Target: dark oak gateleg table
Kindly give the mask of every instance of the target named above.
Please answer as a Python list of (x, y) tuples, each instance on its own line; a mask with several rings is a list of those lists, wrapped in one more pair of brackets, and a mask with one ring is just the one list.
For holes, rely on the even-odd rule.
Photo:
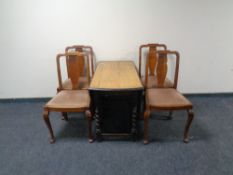
[(138, 123), (139, 119), (141, 102), (142, 96), (144, 89), (138, 74), (135, 64), (131, 61), (106, 61), (104, 62), (100, 62), (97, 67), (93, 78), (90, 85), (89, 89), (91, 100), (91, 110), (93, 115), (96, 120), (96, 137), (98, 141), (102, 140), (103, 136), (109, 135), (114, 136), (122, 136), (126, 135), (131, 137), (134, 141), (137, 139), (139, 132), (139, 128)]

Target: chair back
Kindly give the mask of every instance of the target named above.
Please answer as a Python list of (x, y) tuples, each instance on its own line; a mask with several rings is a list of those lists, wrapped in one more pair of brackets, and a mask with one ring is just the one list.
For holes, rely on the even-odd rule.
[[(157, 61), (156, 59), (157, 65), (155, 65), (156, 70), (157, 82), (159, 88), (165, 87), (164, 86), (165, 80), (167, 76), (168, 68), (168, 58), (172, 59), (173, 57), (167, 56), (169, 55), (173, 55), (175, 56), (175, 71), (173, 81), (174, 79), (173, 88), (177, 88), (178, 79), (179, 65), (179, 61), (180, 57), (178, 52), (177, 51), (161, 50), (160, 51), (154, 52), (153, 53), (157, 59)], [(147, 88), (148, 80), (148, 76), (151, 75), (150, 61), (150, 57), (148, 57), (146, 61), (146, 73), (145, 84)], [(152, 52), (151, 53), (152, 55)]]
[[(79, 45), (74, 45), (72, 46), (67, 46), (65, 50), (66, 54), (68, 52), (78, 51), (79, 52), (83, 52), (87, 54), (89, 58), (87, 59), (89, 59), (89, 63), (90, 63), (89, 67), (91, 67), (91, 72), (88, 73), (92, 76), (93, 76), (94, 72), (94, 63), (92, 62), (94, 62), (93, 58), (94, 60), (93, 56), (94, 56), (93, 50), (91, 46)], [(66, 66), (67, 64), (67, 69), (69, 69), (69, 65), (67, 61), (66, 64), (67, 62)], [(83, 76), (85, 75), (83, 74), (87, 71), (82, 71), (84, 72), (80, 75)], [(84, 62), (83, 58), (82, 61)], [(85, 70), (86, 65), (84, 68)], [(69, 78), (69, 75), (68, 76)]]
[(154, 75), (155, 74), (155, 70), (157, 62), (157, 57), (156, 52), (160, 49), (166, 50), (167, 48), (167, 46), (163, 44), (154, 43), (150, 43), (152, 44), (141, 45), (139, 49), (139, 73), (140, 77), (143, 75), (141, 75), (142, 53), (143, 49), (148, 48), (149, 50), (147, 56), (149, 66), (149, 73), (150, 75)]
[[(90, 82), (90, 76), (89, 72), (90, 72), (89, 66), (89, 62), (88, 55), (82, 52), (68, 52), (64, 54), (58, 54), (57, 57), (57, 70), (58, 74), (59, 88), (62, 89), (63, 89), (62, 81), (61, 68), (60, 59), (65, 58), (68, 66), (67, 67), (67, 74), (69, 79), (70, 79), (72, 86), (72, 90), (79, 89), (79, 79), (83, 74), (84, 76), (84, 71), (86, 70), (85, 76), (87, 77), (89, 82)], [(88, 68), (84, 69), (84, 67), (86, 64)]]

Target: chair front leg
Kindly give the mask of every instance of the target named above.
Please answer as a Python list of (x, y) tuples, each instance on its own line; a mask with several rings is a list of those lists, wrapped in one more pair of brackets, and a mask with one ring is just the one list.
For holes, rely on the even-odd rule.
[(93, 121), (92, 112), (91, 114), (90, 110), (86, 110), (85, 113), (86, 117), (88, 121), (88, 139), (89, 143), (92, 143), (93, 142), (92, 127), (92, 119)]
[(148, 144), (149, 143), (148, 136), (148, 129), (149, 121), (150, 111), (148, 108), (144, 113), (144, 142), (143, 140), (144, 144)]
[(55, 139), (52, 128), (49, 118), (49, 111), (46, 109), (45, 108), (43, 115), (44, 120), (49, 130), (50, 134), (50, 143), (55, 143)]
[(193, 111), (189, 110), (187, 110), (188, 114), (188, 117), (185, 125), (184, 136), (184, 140), (183, 138), (184, 143), (188, 143), (189, 141), (189, 129), (191, 125), (194, 115)]

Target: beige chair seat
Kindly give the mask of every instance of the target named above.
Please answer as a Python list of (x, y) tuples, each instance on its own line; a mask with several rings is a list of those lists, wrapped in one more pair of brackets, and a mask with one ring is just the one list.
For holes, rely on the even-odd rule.
[(162, 89), (147, 89), (147, 96), (148, 104), (151, 108), (162, 109), (160, 110), (166, 109), (170, 110), (172, 109), (176, 110), (181, 109), (192, 109), (192, 103), (181, 94), (175, 89), (171, 88), (166, 89), (160, 88)]
[(73, 91), (68, 90), (64, 90), (60, 92), (45, 105), (45, 108), (54, 109), (52, 110), (60, 109), (57, 111), (64, 111), (61, 109), (68, 109), (69, 111), (72, 109), (75, 111), (81, 111), (89, 108), (90, 100), (88, 90), (71, 90)]
[[(148, 79), (147, 88), (159, 88), (157, 81), (157, 76), (148, 76)], [(170, 80), (167, 78), (166, 78), (164, 83), (162, 87), (160, 88), (172, 88), (174, 85), (171, 80)], [(144, 87), (146, 87), (145, 82), (145, 77), (144, 75), (141, 79), (142, 83), (143, 83)]]
[[(85, 77), (80, 77), (79, 80), (79, 88), (82, 89), (88, 89), (89, 85), (89, 82), (87, 78)], [(72, 86), (71, 79), (66, 79), (62, 84), (63, 89), (61, 90), (72, 90)]]

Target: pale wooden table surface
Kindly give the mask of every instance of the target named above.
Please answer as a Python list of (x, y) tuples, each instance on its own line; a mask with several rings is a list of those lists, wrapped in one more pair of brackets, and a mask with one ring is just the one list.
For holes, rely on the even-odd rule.
[(104, 89), (115, 90), (120, 89), (118, 90), (129, 89), (142, 89), (143, 87), (134, 63), (131, 61), (105, 61), (99, 63), (96, 70), (93, 78), (91, 82), (89, 90), (90, 89)]

